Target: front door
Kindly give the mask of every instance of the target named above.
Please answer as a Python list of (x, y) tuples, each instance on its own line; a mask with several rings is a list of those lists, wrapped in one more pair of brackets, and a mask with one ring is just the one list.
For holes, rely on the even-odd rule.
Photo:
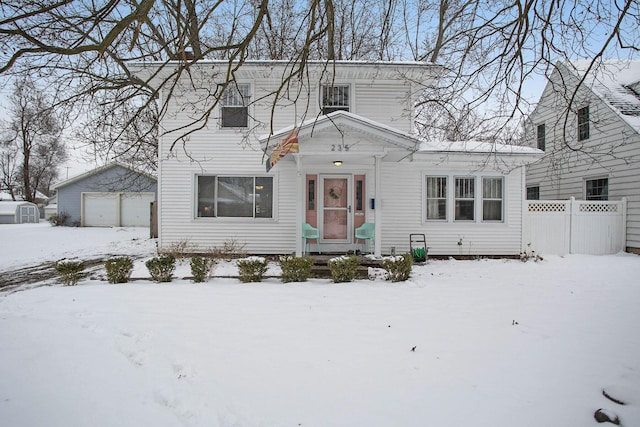
[(351, 234), (353, 220), (352, 203), (352, 175), (321, 175), (319, 192), (321, 196), (321, 203), (319, 215), (319, 220), (321, 243), (352, 243), (352, 232)]

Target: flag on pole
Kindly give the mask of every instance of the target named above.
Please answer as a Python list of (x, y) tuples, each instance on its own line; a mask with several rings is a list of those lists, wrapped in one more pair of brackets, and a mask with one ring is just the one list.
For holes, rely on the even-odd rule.
[(266, 163), (266, 170), (267, 172), (279, 161), (283, 158), (288, 154), (293, 153), (299, 153), (298, 134), (298, 129), (294, 129), (282, 140), (278, 144), (273, 151), (269, 157)]

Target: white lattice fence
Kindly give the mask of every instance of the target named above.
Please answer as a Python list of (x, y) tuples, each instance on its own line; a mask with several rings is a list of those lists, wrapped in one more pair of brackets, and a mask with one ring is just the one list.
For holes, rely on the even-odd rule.
[(530, 249), (542, 254), (557, 254), (562, 255), (570, 253), (583, 254), (607, 254), (616, 253), (625, 249), (626, 200), (618, 201), (582, 201), (571, 198), (570, 200), (557, 200), (549, 201), (539, 200), (526, 202), (525, 207), (523, 229), (523, 249)]

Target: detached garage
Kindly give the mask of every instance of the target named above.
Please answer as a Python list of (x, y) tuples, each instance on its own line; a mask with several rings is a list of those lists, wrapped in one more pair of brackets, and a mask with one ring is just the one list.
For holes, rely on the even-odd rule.
[(90, 226), (95, 227), (123, 226), (150, 226), (150, 205), (156, 198), (157, 188), (156, 179), (152, 176), (118, 163), (112, 163), (55, 185), (57, 192), (58, 215), (69, 215), (68, 225)]

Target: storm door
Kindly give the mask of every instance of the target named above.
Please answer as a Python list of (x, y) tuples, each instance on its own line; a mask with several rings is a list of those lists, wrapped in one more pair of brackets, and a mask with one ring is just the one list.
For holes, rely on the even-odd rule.
[(321, 186), (320, 190), (322, 206), (320, 212), (321, 217), (319, 222), (321, 235), (321, 241), (327, 243), (350, 243), (352, 234), (352, 223), (353, 219), (352, 208), (352, 202), (351, 175), (326, 175), (321, 177), (320, 182)]

